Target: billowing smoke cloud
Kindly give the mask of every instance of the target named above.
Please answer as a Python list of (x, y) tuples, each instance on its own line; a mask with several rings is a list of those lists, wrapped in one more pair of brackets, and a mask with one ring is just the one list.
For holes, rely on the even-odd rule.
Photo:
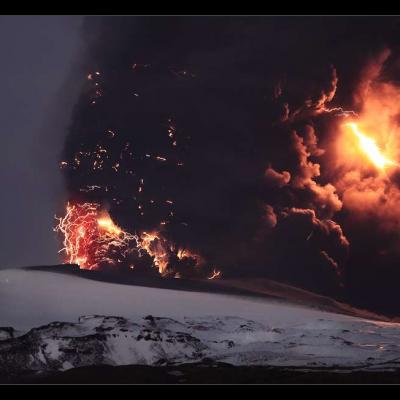
[(267, 185), (269, 185), (273, 187), (278, 187), (280, 188), (288, 184), (290, 180), (291, 176), (289, 172), (287, 171), (282, 171), (282, 173), (276, 171), (271, 167), (269, 166), (265, 172), (265, 178)]
[[(378, 101), (398, 94), (394, 81), (399, 65), (395, 58), (400, 23), (397, 19), (361, 18), (314, 18), (310, 18), (181, 17), (155, 18), (88, 18), (86, 23), (89, 45), (86, 81), (72, 120), (61, 166), (64, 172), (70, 200), (106, 204), (113, 221), (130, 232), (158, 231), (177, 248), (190, 249), (228, 276), (265, 276), (286, 281), (316, 291), (346, 298), (361, 304), (390, 310), (388, 301), (367, 302), (367, 291), (381, 293), (387, 288), (385, 275), (392, 280), (393, 274), (380, 270), (380, 281), (373, 279), (381, 256), (392, 266), (397, 233), (398, 185), (395, 170), (384, 176), (372, 168), (359, 149), (352, 153), (344, 122), (368, 115), (379, 106), (378, 117), (392, 124), (400, 114), (395, 107), (387, 114), (388, 101)], [(394, 160), (400, 160), (396, 146), (389, 143), (393, 135), (389, 133), (385, 140), (394, 153), (385, 153)], [(376, 239), (377, 232), (386, 232), (385, 240)], [(371, 282), (361, 283), (367, 275)]]
[[(319, 82), (319, 85), (309, 88), (309, 95), (304, 100), (301, 105), (292, 111), (287, 102), (283, 103), (283, 113), (281, 119), (280, 117), (281, 122), (293, 122), (296, 120), (314, 116), (326, 112), (330, 112), (328, 105), (333, 99), (337, 90), (338, 78), (336, 70), (332, 65), (331, 68), (329, 80)], [(279, 93), (280, 97), (282, 94), (282, 88), (280, 88)]]
[[(342, 208), (342, 204), (337, 195), (335, 187), (331, 184), (320, 185), (313, 179), (321, 176), (320, 168), (320, 164), (309, 161), (309, 157), (312, 155), (311, 151), (320, 155), (322, 150), (311, 147), (310, 152), (304, 142), (304, 139), (294, 132), (292, 134), (292, 149), (297, 159), (297, 170), (291, 186), (295, 189), (302, 189), (307, 193), (309, 200), (309, 206), (313, 208), (318, 208), (320, 212), (330, 217)], [(317, 145), (312, 143), (312, 147)]]
[(265, 215), (265, 221), (267, 226), (271, 228), (273, 228), (276, 226), (277, 222), (277, 216), (274, 211), (273, 207), (268, 204), (266, 204)]
[(292, 208), (282, 211), (279, 222), (276, 227), (273, 240), (275, 245), (278, 249), (274, 265), (277, 269), (276, 273), (279, 278), (313, 290), (317, 288), (321, 291), (332, 294), (337, 293), (341, 283), (340, 277), (348, 254), (349, 243), (338, 224), (328, 219), (318, 219), (313, 209), (305, 209)]

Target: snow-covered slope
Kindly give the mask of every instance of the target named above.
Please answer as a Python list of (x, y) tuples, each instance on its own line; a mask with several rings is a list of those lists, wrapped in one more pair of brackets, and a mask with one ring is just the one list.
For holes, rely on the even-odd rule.
[[(12, 326), (18, 329), (26, 329), (56, 321), (76, 322), (80, 316), (98, 314), (103, 315), (122, 316), (128, 318), (142, 317), (148, 315), (166, 316), (177, 319), (187, 316), (232, 316), (258, 320), (273, 324), (296, 324), (312, 319), (325, 317), (326, 313), (303, 307), (292, 306), (269, 299), (228, 295), (173, 290), (115, 284), (83, 279), (70, 275), (22, 269), (0, 270), (0, 326)], [(337, 319), (346, 320), (346, 316), (331, 314)]]
[(0, 329), (0, 370), (6, 373), (23, 369), (44, 370), (62, 370), (83, 365), (104, 364), (116, 365), (131, 364), (162, 365), (200, 361), (205, 358), (237, 365), (247, 365), (357, 367), (370, 369), (395, 367), (400, 356), (400, 324), (372, 321), (290, 305), (267, 299), (258, 299), (235, 296), (179, 291), (120, 285), (82, 279), (67, 275), (25, 270), (5, 270), (0, 272), (0, 326), (17, 328)]

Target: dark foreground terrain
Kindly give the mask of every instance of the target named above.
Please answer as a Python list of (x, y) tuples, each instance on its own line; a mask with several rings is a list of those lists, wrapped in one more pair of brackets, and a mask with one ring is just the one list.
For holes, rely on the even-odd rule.
[(264, 367), (253, 366), (249, 367), (236, 367), (226, 364), (184, 364), (179, 366), (160, 367), (131, 365), (125, 366), (96, 366), (76, 368), (63, 372), (35, 375), (27, 373), (25, 375), (16, 377), (0, 378), (0, 383), (7, 384), (128, 384), (322, 384), (326, 383), (335, 384), (400, 384), (400, 371), (373, 372), (369, 371), (341, 371), (329, 369), (308, 370)]

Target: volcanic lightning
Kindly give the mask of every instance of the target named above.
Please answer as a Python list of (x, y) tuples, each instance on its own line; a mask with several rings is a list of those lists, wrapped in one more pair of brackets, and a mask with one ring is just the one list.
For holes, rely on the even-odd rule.
[[(64, 263), (77, 264), (83, 269), (99, 269), (107, 265), (113, 266), (117, 264), (126, 263), (132, 270), (132, 259), (136, 255), (139, 259), (148, 256), (152, 261), (152, 266), (156, 268), (161, 276), (181, 277), (182, 273), (175, 271), (176, 263), (184, 263), (188, 261), (191, 266), (195, 267), (204, 266), (204, 260), (198, 255), (188, 250), (176, 249), (159, 231), (143, 232), (139, 234), (131, 234), (115, 224), (108, 212), (101, 209), (100, 204), (87, 202), (73, 204), (67, 203), (65, 216), (56, 218), (58, 223), (54, 230), (62, 234), (63, 240), (63, 248), (59, 251), (65, 253)], [(221, 272), (214, 269), (210, 279), (218, 278)]]
[(136, 242), (138, 238), (116, 226), (107, 212), (103, 211), (99, 211), (100, 205), (95, 203), (73, 204), (67, 203), (65, 216), (57, 218), (58, 224), (55, 229), (56, 232), (61, 232), (63, 236), (63, 248), (59, 251), (65, 253), (65, 262), (68, 263), (78, 264), (82, 269), (96, 269), (104, 262), (114, 264), (114, 262), (110, 257), (111, 253), (118, 250), (123, 259), (126, 255), (129, 245), (132, 241)]
[(349, 127), (354, 135), (358, 138), (360, 148), (363, 152), (376, 167), (382, 170), (386, 167), (390, 165), (394, 166), (398, 164), (384, 156), (381, 150), (377, 144), (375, 140), (369, 137), (360, 131), (358, 124), (354, 122), (344, 124), (345, 127)]

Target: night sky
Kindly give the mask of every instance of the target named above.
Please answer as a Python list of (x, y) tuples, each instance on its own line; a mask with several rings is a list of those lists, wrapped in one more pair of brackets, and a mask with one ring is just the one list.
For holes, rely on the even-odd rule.
[[(397, 97), (400, 92), (400, 19), (389, 17), (88, 17), (81, 21), (79, 17), (39, 19), (18, 19), (18, 30), (10, 17), (0, 27), (14, 37), (1, 36), (6, 55), (2, 68), (3, 137), (7, 146), (2, 159), (3, 188), (2, 199), (2, 244), (5, 254), (4, 266), (49, 263), (57, 259), (52, 216), (61, 212), (65, 201), (99, 203), (122, 229), (135, 233), (156, 230), (173, 246), (190, 250), (202, 257), (207, 274), (216, 266), (224, 277), (272, 278), (373, 309), (395, 314), (400, 312), (397, 284), (400, 277), (400, 207), (399, 170), (395, 161), (384, 173), (359, 151), (351, 154), (352, 141), (344, 134), (343, 122), (356, 121), (363, 127), (391, 125), (379, 137), (395, 160), (400, 160), (399, 115)], [(170, 251), (171, 270), (190, 277), (191, 265), (181, 263)], [(31, 166), (40, 154), (41, 172)]]

